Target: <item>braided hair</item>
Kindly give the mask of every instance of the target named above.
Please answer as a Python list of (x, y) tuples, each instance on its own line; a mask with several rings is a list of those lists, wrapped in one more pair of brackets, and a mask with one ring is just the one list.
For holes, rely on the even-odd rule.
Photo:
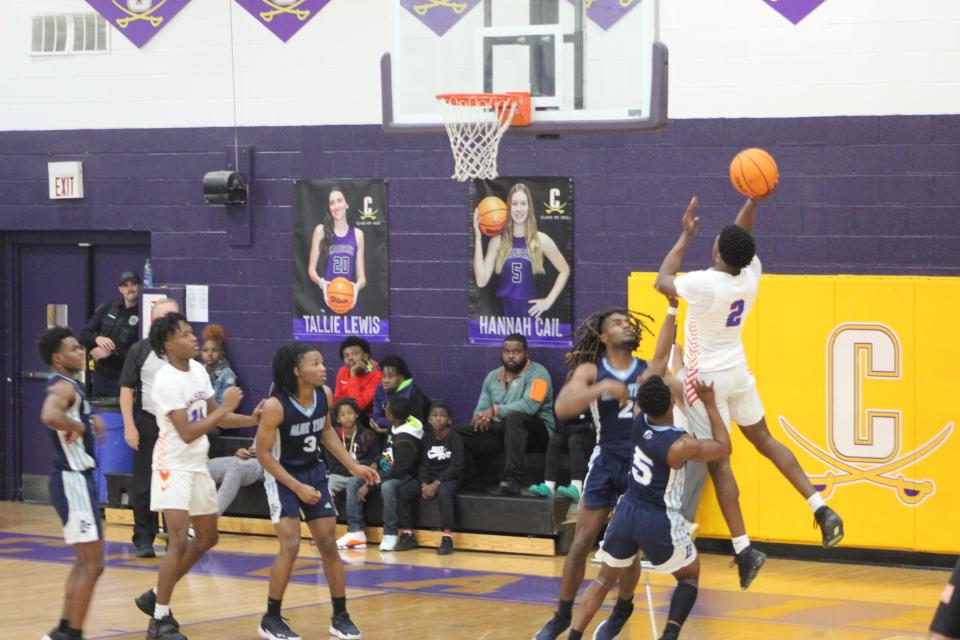
[(583, 363), (596, 363), (606, 351), (606, 346), (600, 339), (603, 329), (603, 325), (607, 318), (614, 314), (621, 314), (626, 316), (635, 329), (638, 341), (642, 340), (644, 332), (654, 335), (647, 322), (655, 320), (652, 316), (638, 312), (620, 308), (610, 308), (603, 311), (595, 312), (589, 316), (579, 325), (574, 334), (577, 339), (576, 343), (570, 351), (565, 354), (564, 363), (572, 369)]

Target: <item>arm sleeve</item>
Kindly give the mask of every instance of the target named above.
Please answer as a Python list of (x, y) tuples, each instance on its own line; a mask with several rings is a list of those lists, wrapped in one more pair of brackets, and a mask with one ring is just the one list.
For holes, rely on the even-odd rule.
[(411, 436), (396, 439), (393, 444), (394, 463), (389, 473), (382, 477), (383, 480), (396, 479), (403, 479), (408, 476), (416, 476), (419, 459), (419, 452), (417, 446), (412, 440), (416, 440)]
[(448, 466), (438, 477), (439, 481), (459, 480), (461, 479), (464, 467), (464, 460), (465, 456), (463, 442), (456, 432), (451, 432), (449, 436), (449, 447), (452, 453), (452, 457)]
[(391, 426), (385, 415), (384, 407), (387, 400), (387, 394), (382, 385), (378, 385), (375, 391), (372, 410), (372, 417), (378, 426), (384, 429), (389, 430)]
[(93, 315), (86, 324), (78, 337), (78, 341), (89, 350), (97, 346), (95, 341), (104, 314), (108, 306), (104, 304), (97, 307)]
[(493, 380), (495, 380), (498, 370), (494, 370), (487, 375), (484, 381), (478, 401), (474, 411), (474, 415), (478, 414), (490, 408), (493, 404), (490, 392), (490, 386)]
[(548, 374), (541, 367), (535, 371), (531, 371), (525, 376), (523, 394), (521, 399), (496, 406), (496, 416), (501, 419), (509, 413), (517, 411), (530, 416), (536, 415), (551, 393), (552, 383)]
[(149, 342), (144, 340), (135, 344), (130, 350), (124, 364), (119, 381), (120, 386), (130, 388), (135, 390), (139, 387), (140, 381), (140, 371), (146, 359), (149, 355)]

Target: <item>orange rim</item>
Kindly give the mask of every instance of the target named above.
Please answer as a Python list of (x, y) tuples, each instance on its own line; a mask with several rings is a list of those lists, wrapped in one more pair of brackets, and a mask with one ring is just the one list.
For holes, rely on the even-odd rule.
[(518, 101), (518, 97), (514, 95), (498, 93), (444, 93), (442, 94), (437, 94), (436, 98), (453, 105), (462, 106), (467, 105), (490, 106), (500, 106), (509, 104)]

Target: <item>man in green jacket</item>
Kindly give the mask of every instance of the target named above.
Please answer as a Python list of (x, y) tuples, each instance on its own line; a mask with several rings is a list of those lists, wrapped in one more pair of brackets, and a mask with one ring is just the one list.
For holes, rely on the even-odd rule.
[(519, 495), (524, 468), (524, 456), (529, 438), (535, 444), (545, 445), (549, 430), (554, 430), (553, 391), (550, 375), (543, 366), (529, 359), (526, 339), (521, 334), (511, 334), (504, 339), (501, 355), (502, 366), (492, 371), (486, 376), (471, 423), (457, 428), (463, 440), (466, 456), (466, 481), (476, 480), (477, 458), (504, 452), (504, 465), (502, 479), (499, 485), (499, 493), (503, 495)]

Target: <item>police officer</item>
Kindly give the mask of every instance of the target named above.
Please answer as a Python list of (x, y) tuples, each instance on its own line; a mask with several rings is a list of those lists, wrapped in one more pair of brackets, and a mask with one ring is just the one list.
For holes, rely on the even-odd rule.
[(79, 340), (88, 350), (95, 363), (91, 397), (117, 397), (119, 393), (119, 378), (128, 349), (137, 341), (139, 326), (139, 305), (141, 282), (139, 274), (132, 271), (126, 271), (121, 274), (118, 290), (123, 298), (99, 306), (82, 331)]

